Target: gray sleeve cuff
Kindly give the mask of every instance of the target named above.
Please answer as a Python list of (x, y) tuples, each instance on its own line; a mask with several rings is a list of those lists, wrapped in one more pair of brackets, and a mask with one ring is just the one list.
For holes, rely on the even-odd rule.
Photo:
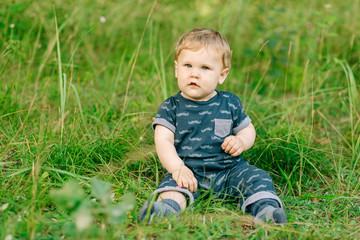
[(152, 128), (154, 131), (157, 124), (158, 126), (158, 124), (163, 126), (167, 128), (174, 133), (175, 133), (175, 126), (170, 123), (164, 119), (162, 118), (156, 118), (152, 124)]
[(233, 133), (234, 135), (240, 131), (241, 130), (248, 126), (251, 122), (251, 120), (249, 116), (247, 116), (242, 122), (241, 124), (234, 128), (233, 129)]

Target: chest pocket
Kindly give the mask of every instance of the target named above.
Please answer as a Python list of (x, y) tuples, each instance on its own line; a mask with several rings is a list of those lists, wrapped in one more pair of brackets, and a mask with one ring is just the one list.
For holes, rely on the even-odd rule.
[(215, 132), (214, 132), (216, 136), (223, 138), (227, 136), (231, 133), (232, 124), (232, 120), (230, 119), (215, 119)]

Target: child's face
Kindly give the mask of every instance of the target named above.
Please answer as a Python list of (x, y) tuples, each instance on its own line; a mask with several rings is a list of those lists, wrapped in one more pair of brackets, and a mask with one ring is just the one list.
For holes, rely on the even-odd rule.
[(201, 48), (200, 50), (196, 51), (187, 50), (185, 49), (181, 51), (175, 64), (175, 76), (178, 81), (178, 85), (181, 91), (182, 96), (189, 99), (197, 101), (206, 101), (216, 95), (216, 90), (217, 84), (222, 84), (226, 78), (229, 72), (229, 68), (223, 68), (222, 60), (220, 54), (213, 49)]

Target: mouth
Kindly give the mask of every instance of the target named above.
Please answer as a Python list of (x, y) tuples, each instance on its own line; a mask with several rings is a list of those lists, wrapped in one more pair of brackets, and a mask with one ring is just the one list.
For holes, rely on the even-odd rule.
[(194, 82), (191, 82), (189, 85), (189, 86), (198, 87), (200, 86)]

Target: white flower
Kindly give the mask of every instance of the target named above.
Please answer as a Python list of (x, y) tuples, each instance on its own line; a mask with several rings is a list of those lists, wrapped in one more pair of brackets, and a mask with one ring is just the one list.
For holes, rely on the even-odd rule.
[(16, 25), (12, 23), (11, 25), (10, 23), (10, 28), (14, 28), (15, 26)]
[(100, 17), (100, 22), (103, 23), (107, 22), (106, 21), (106, 18), (103, 16)]

